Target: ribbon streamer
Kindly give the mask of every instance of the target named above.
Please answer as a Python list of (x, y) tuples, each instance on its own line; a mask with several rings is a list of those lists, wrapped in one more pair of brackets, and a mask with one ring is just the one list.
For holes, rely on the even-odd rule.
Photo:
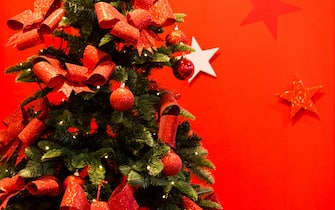
[[(41, 99), (32, 102), (21, 109), (19, 109), (14, 112), (9, 116), (2, 121), (7, 128), (0, 131), (0, 155), (1, 157), (0, 161), (4, 160), (9, 161), (9, 160), (18, 148), (18, 155), (16, 161), (16, 165), (20, 163), (25, 157), (25, 153), (24, 152), (27, 147), (34, 143), (45, 129), (45, 124), (40, 120), (44, 120), (47, 115), (47, 108), (46, 104), (45, 99)], [(36, 113), (40, 114), (36, 117), (28, 121), (28, 110), (32, 110)]]
[(160, 139), (171, 147), (176, 149), (176, 143), (175, 139), (178, 127), (179, 120), (178, 116), (180, 112), (180, 108), (174, 96), (170, 94), (166, 93), (161, 97), (160, 102), (159, 124), (158, 137)]
[(40, 56), (36, 58), (33, 62), (33, 71), (38, 78), (50, 88), (54, 88), (56, 92), (63, 92), (67, 99), (68, 99), (73, 90), (75, 93), (88, 92), (93, 92), (87, 85), (101, 86), (105, 84), (114, 71), (116, 66), (109, 55), (89, 44), (85, 49), (82, 62), (84, 66), (77, 65), (68, 63), (64, 63), (67, 69), (63, 69), (60, 63), (57, 59), (50, 57), (44, 56)]
[(127, 184), (126, 179), (124, 179), (116, 188), (113, 192), (108, 201), (108, 203), (110, 210), (121, 210), (119, 209), (126, 210), (137, 210), (139, 207), (133, 194), (133, 190), (130, 185)]
[(43, 34), (50, 34), (54, 30), (65, 15), (65, 9), (59, 8), (61, 4), (59, 0), (35, 0), (34, 5), (34, 11), (26, 10), (11, 18), (7, 22), (8, 27), (14, 30), (22, 30), (15, 34), (10, 37), (8, 42), (7, 42), (6, 46), (11, 46), (16, 47), (20, 50), (22, 50), (43, 42)]
[(160, 27), (171, 25), (175, 22), (174, 14), (167, 0), (133, 0), (134, 10), (130, 11), (125, 16), (109, 3), (103, 2), (99, 2), (95, 4), (95, 8), (99, 25), (102, 29), (111, 29), (111, 34), (124, 40), (127, 44), (134, 45), (137, 49), (140, 56), (144, 48), (145, 49), (151, 52), (157, 48), (156, 41), (162, 41), (156, 33), (149, 29), (149, 25)]

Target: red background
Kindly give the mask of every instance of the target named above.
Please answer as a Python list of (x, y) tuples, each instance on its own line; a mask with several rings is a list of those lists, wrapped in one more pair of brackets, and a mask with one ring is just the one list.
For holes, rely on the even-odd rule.
[[(209, 150), (209, 157), (218, 168), (214, 173), (216, 178), (215, 189), (225, 209), (230, 210), (335, 210), (334, 175), (334, 22), (334, 0), (284, 0), (283, 4), (292, 5), (301, 9), (285, 14), (267, 14), (266, 18), (277, 33), (277, 37), (273, 35), (265, 24), (261, 20), (245, 25), (241, 25), (251, 12), (257, 2), (264, 5), (266, 1), (254, 0), (217, 0), (197, 1), (185, 0), (181, 1), (169, 0), (175, 12), (187, 13), (186, 22), (178, 27), (191, 37), (195, 36), (202, 49), (221, 48), (210, 62), (217, 74), (217, 79), (201, 72), (191, 84), (175, 79), (170, 70), (160, 71), (161, 75), (154, 74), (162, 85), (181, 93), (180, 104), (194, 114), (198, 118), (192, 124), (195, 131), (203, 137), (204, 146)], [(291, 120), (289, 116), (290, 106), (280, 101), (276, 95), (288, 89), (296, 75), (303, 80), (306, 87), (322, 84), (321, 95), (313, 100), (319, 112), (319, 118), (307, 111), (300, 113), (297, 119)], [(2, 61), (0, 65), (4, 69), (36, 53), (38, 47), (20, 52), (14, 49), (4, 47), (8, 37), (14, 33), (6, 27), (6, 20), (27, 8), (32, 9), (32, 0), (0, 1), (1, 10), (0, 19)], [(0, 120), (14, 110), (22, 100), (31, 94), (35, 87), (25, 84), (14, 83), (14, 77), (0, 74), (1, 106)], [(270, 4), (279, 0), (268, 0)]]

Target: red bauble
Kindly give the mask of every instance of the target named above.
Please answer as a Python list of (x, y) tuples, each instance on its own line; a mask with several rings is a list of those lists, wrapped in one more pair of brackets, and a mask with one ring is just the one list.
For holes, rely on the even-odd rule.
[(187, 37), (186, 35), (182, 30), (178, 29), (176, 30), (174, 30), (167, 35), (166, 38), (166, 44), (168, 45), (172, 45), (176, 44), (185, 43), (186, 45), (187, 41)]
[(170, 150), (166, 155), (162, 157), (163, 167), (164, 165), (163, 171), (162, 171), (164, 175), (171, 176), (173, 176), (177, 174), (181, 171), (182, 167), (182, 161), (180, 157), (174, 152)]
[(67, 177), (66, 178), (63, 183), (64, 188), (66, 189), (68, 185), (72, 183), (79, 184), (81, 186), (85, 185), (84, 184), (84, 180), (78, 175), (79, 176), (75, 175), (70, 175)]
[(121, 86), (121, 87), (113, 91), (110, 96), (110, 103), (113, 109), (117, 110), (122, 112), (130, 110), (133, 107), (134, 103), (134, 96), (132, 92), (128, 89), (124, 87)]
[(185, 80), (186, 79), (192, 75), (193, 75), (194, 71), (194, 65), (191, 60), (184, 58), (182, 58), (176, 62), (173, 66), (173, 73), (176, 78), (181, 80)]

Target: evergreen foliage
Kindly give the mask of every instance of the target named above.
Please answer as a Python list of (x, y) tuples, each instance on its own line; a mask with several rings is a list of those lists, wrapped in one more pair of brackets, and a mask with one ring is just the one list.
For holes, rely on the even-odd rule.
[[(44, 122), (46, 127), (35, 143), (26, 148), (25, 153), (26, 157), (20, 164), (15, 164), (16, 159), (19, 155), (19, 151), (15, 151), (13, 156), (7, 162), (3, 159), (0, 165), (0, 178), (11, 177), (18, 174), (24, 178), (27, 182), (46, 175), (53, 175), (62, 183), (70, 175), (87, 170), (87, 175), (83, 177), (85, 183), (83, 187), (90, 201), (96, 198), (98, 187), (102, 180), (106, 180), (109, 184), (103, 184), (101, 191), (100, 199), (106, 201), (123, 178), (127, 177), (127, 183), (135, 189), (134, 195), (139, 205), (153, 209), (167, 210), (182, 209), (180, 196), (186, 196), (204, 208), (221, 208), (219, 204), (206, 199), (206, 195), (214, 192), (210, 186), (215, 182), (211, 172), (215, 168), (212, 162), (207, 159), (207, 151), (201, 145), (202, 140), (196, 133), (190, 134), (190, 126), (189, 119), (194, 120), (194, 116), (182, 107), (181, 115), (176, 137), (176, 149), (171, 148), (158, 137), (159, 121), (158, 117), (160, 98), (167, 90), (152, 87), (155, 82), (150, 80), (150, 71), (166, 66), (171, 67), (177, 59), (174, 54), (183, 51), (194, 51), (191, 47), (182, 43), (168, 46), (163, 45), (153, 50), (144, 49), (140, 55), (134, 46), (125, 44), (122, 39), (111, 34), (109, 30), (100, 28), (98, 23), (94, 5), (100, 0), (63, 0), (66, 16), (52, 34), (66, 44), (65, 47), (50, 46), (41, 50), (39, 54), (7, 69), (6, 74), (14, 73), (18, 75), (16, 81), (21, 82), (34, 82), (39, 84), (40, 90), (22, 102), (21, 109), (25, 109), (31, 103), (42, 98), (47, 99), (53, 89), (45, 85), (33, 72), (33, 59), (39, 56), (50, 56), (57, 59), (66, 70), (65, 63), (82, 65), (83, 54), (86, 46), (91, 45), (109, 54), (116, 65), (114, 72), (105, 84), (100, 87), (88, 85), (92, 92), (72, 93), (68, 99), (58, 104), (53, 104), (48, 101), (48, 114)], [(51, 197), (47, 196), (33, 196), (24, 190), (8, 201), (7, 209), (39, 209), (58, 209), (63, 195)], [(124, 83), (134, 93), (135, 101), (131, 110), (123, 112), (117, 111), (111, 107), (109, 99), (111, 93), (115, 87), (113, 81)], [(162, 173), (164, 165), (161, 159), (172, 149), (182, 160), (182, 169), (176, 176), (167, 176)], [(124, 15), (133, 10), (132, 0), (104, 0), (116, 8)], [(207, 188), (192, 184), (193, 175), (204, 181)], [(163, 27), (151, 26), (149, 30), (159, 35), (163, 35)], [(28, 109), (28, 120), (39, 116), (39, 114)], [(176, 22), (182, 22), (185, 14), (175, 14)], [(67, 33), (70, 26), (77, 33)]]

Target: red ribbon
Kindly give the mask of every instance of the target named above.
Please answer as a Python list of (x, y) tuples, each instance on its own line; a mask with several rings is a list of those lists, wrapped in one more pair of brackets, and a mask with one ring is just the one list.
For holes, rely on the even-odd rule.
[(65, 63), (67, 70), (63, 69), (60, 63), (57, 59), (51, 57), (43, 56), (37, 57), (33, 62), (33, 71), (37, 77), (49, 87), (51, 88), (55, 88), (57, 92), (63, 92), (67, 99), (68, 99), (73, 90), (75, 93), (88, 92), (93, 92), (87, 85), (101, 86), (105, 84), (114, 71), (115, 67), (115, 63), (112, 61), (110, 56), (106, 53), (98, 49), (91, 45), (88, 45), (85, 49), (82, 62), (84, 66), (74, 65), (76, 64)]
[(2, 201), (1, 206), (0, 204), (0, 209), (6, 208), (9, 199), (15, 196), (23, 190), (26, 189), (33, 195), (37, 195), (56, 196), (59, 194), (60, 190), (59, 183), (57, 179), (53, 176), (49, 176), (41, 177), (25, 185), (24, 179), (19, 175), (17, 175), (13, 177), (8, 177), (1, 180), (0, 181), (0, 201)]
[(108, 201), (109, 209), (112, 210), (121, 210), (119, 209), (128, 210), (137, 210), (139, 207), (133, 194), (133, 190), (129, 184), (128, 186), (126, 179), (123, 179), (113, 192)]
[(22, 30), (12, 36), (11, 36), (6, 46), (11, 46), (16, 47), (21, 50), (31, 47), (42, 42), (43, 40), (43, 34), (50, 34), (56, 28), (58, 24), (65, 15), (65, 9), (59, 8), (61, 5), (59, 0), (35, 0), (34, 5), (34, 11), (26, 10), (11, 18), (7, 22), (8, 27), (14, 30)]
[[(18, 156), (16, 161), (16, 165), (20, 163), (25, 157), (25, 149), (36, 141), (40, 134), (44, 131), (45, 127), (44, 123), (40, 120), (44, 120), (47, 114), (47, 111), (45, 99), (41, 99), (35, 101), (21, 109), (14, 112), (3, 121), (7, 128), (0, 131), (0, 154), (1, 158), (0, 161), (6, 160), (7, 162), (18, 148)], [(37, 118), (33, 118), (28, 121), (27, 110), (31, 110), (35, 113), (40, 113)]]
[(107, 202), (101, 201), (93, 201), (91, 204), (90, 210), (110, 210), (110, 209)]
[(175, 139), (178, 127), (179, 120), (178, 116), (180, 112), (180, 108), (174, 96), (170, 94), (167, 93), (162, 96), (160, 100), (160, 104), (159, 123), (158, 138), (160, 139), (171, 147), (176, 149), (176, 143)]
[(192, 200), (185, 196), (182, 196), (182, 205), (183, 209), (192, 210), (203, 210), (202, 208), (192, 201)]
[(133, 0), (134, 10), (128, 12), (126, 16), (124, 16), (115, 8), (111, 4), (104, 2), (99, 2), (95, 4), (95, 8), (99, 25), (102, 29), (112, 29), (110, 33), (124, 40), (128, 44), (136, 46), (139, 54), (145, 49), (152, 52), (152, 49), (156, 49), (156, 42), (161, 40), (154, 32), (149, 29), (149, 25), (160, 27), (168, 26), (175, 22), (174, 14), (167, 0)]
[(70, 182), (66, 188), (62, 201), (61, 200), (60, 210), (65, 210), (69, 209), (74, 210), (88, 210), (90, 209), (90, 205), (87, 199), (85, 192), (81, 186), (81, 185), (78, 184), (74, 182)]

